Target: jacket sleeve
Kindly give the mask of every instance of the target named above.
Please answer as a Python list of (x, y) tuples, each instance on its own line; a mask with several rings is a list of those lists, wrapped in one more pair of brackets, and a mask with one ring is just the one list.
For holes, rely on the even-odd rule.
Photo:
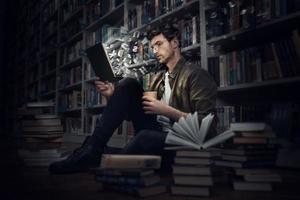
[[(215, 113), (216, 100), (217, 94), (217, 87), (215, 82), (212, 77), (211, 77), (207, 71), (197, 68), (199, 69), (195, 70), (190, 74), (188, 82), (189, 87), (190, 103), (193, 110), (198, 112), (198, 114), (199, 124), (200, 124), (202, 120), (207, 114), (211, 113)], [(209, 137), (214, 136), (216, 133), (216, 115), (215, 117), (209, 135)]]

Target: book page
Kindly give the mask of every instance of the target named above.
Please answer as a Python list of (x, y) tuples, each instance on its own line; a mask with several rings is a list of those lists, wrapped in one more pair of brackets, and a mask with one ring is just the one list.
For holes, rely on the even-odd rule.
[(209, 129), (211, 124), (214, 117), (214, 115), (212, 115), (211, 113), (209, 114), (205, 117), (202, 120), (200, 128), (200, 133), (199, 137), (200, 141), (200, 144), (203, 144), (205, 138)]
[(182, 116), (178, 122), (178, 123), (181, 127), (181, 128), (185, 130), (185, 131), (188, 135), (189, 138), (191, 138), (191, 140), (196, 142), (197, 143), (199, 139), (197, 137), (198, 133), (197, 135), (197, 132), (194, 132), (191, 127), (192, 126), (194, 125), (189, 125), (193, 123), (188, 123), (188, 119), (187, 118), (183, 118)]
[(193, 147), (197, 149), (200, 149), (200, 146), (195, 143), (194, 143), (190, 141), (185, 140), (174, 135), (173, 131), (171, 130), (170, 129), (169, 133), (166, 138), (165, 143), (169, 144), (178, 145), (182, 145), (189, 146)]
[(204, 149), (212, 146), (223, 142), (228, 139), (234, 136), (234, 132), (230, 131), (232, 130), (228, 130), (207, 141), (202, 145), (203, 150)]
[(190, 141), (193, 141), (193, 137), (188, 133), (190, 132), (188, 132), (184, 129), (183, 128), (178, 122), (175, 122), (172, 127), (173, 131), (177, 133), (177, 134), (181, 134), (182, 136), (180, 137)]
[[(186, 122), (188, 126), (189, 126), (192, 131), (193, 135), (193, 137), (196, 143), (200, 144), (199, 136), (199, 132), (200, 130), (196, 127), (199, 127), (198, 120), (198, 116), (194, 114), (188, 114), (186, 118)], [(195, 117), (197, 119), (195, 120)], [(194, 122), (196, 121), (197, 121), (198, 122)]]

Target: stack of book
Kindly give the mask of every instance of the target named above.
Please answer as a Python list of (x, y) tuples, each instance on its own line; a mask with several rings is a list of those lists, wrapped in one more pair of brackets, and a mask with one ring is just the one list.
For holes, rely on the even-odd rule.
[(161, 181), (160, 176), (155, 173), (154, 169), (160, 168), (161, 162), (161, 156), (143, 155), (117, 155), (105, 154), (103, 156), (102, 154), (101, 167), (94, 169), (95, 175), (95, 180), (100, 183), (102, 183), (102, 190), (114, 191), (128, 194), (140, 197), (145, 197), (160, 194), (166, 192), (166, 187)]
[(254, 123), (247, 123), (245, 122), (241, 123), (230, 123), (230, 129), (235, 132), (235, 137), (228, 143), (224, 147), (221, 151), (221, 159), (216, 161), (214, 165), (229, 168), (233, 176), (232, 177), (233, 188), (236, 190), (272, 191), (272, 183), (281, 181), (280, 177), (274, 170), (277, 153), (277, 143), (276, 136), (269, 126), (267, 124), (258, 122)]
[(213, 149), (210, 147), (218, 145), (233, 137), (234, 135), (233, 131), (228, 130), (214, 137), (207, 138), (208, 133), (213, 122), (214, 118), (214, 114), (209, 114), (201, 120), (201, 124), (199, 125), (198, 115), (196, 111), (194, 114), (189, 114), (184, 118), (180, 118), (179, 121), (174, 123), (171, 129), (170, 129), (166, 138), (166, 143), (171, 145), (173, 145), (165, 149), (172, 150), (177, 150), (173, 168), (173, 174), (174, 184), (171, 188), (171, 193), (175, 195), (202, 196), (210, 196), (210, 187), (214, 185), (212, 173), (213, 157), (218, 156), (219, 154), (217, 149)]
[(174, 195), (197, 196), (209, 196), (211, 192), (210, 193), (210, 188), (214, 185), (213, 168), (213, 158), (219, 155), (219, 151), (216, 149), (197, 150), (193, 149), (182, 149), (176, 151), (176, 155), (174, 160), (173, 171), (173, 175), (174, 183), (171, 187), (171, 193)]
[(23, 158), (25, 165), (32, 166), (48, 166), (52, 162), (61, 159), (61, 155), (59, 151), (62, 143), (63, 130), (63, 126), (61, 124), (61, 120), (58, 116), (53, 114), (54, 106), (53, 102), (31, 102), (26, 104), (26, 106), (19, 110), (19, 114), (22, 115), (21, 122), (23, 140), (22, 145), (22, 149), (19, 150), (19, 155)]

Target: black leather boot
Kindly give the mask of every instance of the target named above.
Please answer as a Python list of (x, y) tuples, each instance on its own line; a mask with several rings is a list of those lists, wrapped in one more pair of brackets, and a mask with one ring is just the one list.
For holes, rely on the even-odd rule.
[(68, 156), (65, 160), (55, 162), (50, 165), (49, 168), (50, 173), (55, 174), (66, 174), (71, 173), (84, 172), (88, 171), (90, 167), (96, 167), (100, 165), (101, 157), (102, 151), (103, 153), (103, 149), (95, 145), (97, 144), (91, 141), (95, 138), (93, 138), (87, 137), (84, 142), (82, 146), (74, 150), (72, 154)]

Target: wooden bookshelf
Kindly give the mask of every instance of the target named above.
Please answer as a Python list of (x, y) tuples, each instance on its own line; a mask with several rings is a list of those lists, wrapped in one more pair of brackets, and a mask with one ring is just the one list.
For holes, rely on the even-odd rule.
[[(271, 44), (291, 36), (291, 32), (299, 28), (300, 11), (297, 10), (280, 15), (271, 17), (261, 23), (255, 24), (247, 28), (239, 27), (215, 36), (209, 35), (209, 12), (217, 7), (220, 3), (219, 1), (185, 0), (178, 8), (171, 4), (167, 11), (161, 12), (154, 4), (155, 16), (143, 24), (142, 19), (142, 9), (144, 1), (126, 0), (117, 6), (111, 5), (112, 1), (105, 1), (108, 10), (98, 13), (102, 10), (96, 6), (102, 5), (103, 0), (88, 0), (84, 1), (76, 0), (71, 1), (55, 0), (36, 0), (27, 2), (22, 1), (16, 6), (18, 15), (16, 19), (14, 51), (10, 53), (14, 61), (11, 65), (15, 67), (15, 93), (24, 95), (24, 98), (15, 98), (16, 107), (29, 100), (53, 100), (56, 104), (56, 113), (63, 113), (64, 118), (75, 115), (81, 122), (81, 127), (84, 127), (84, 118), (91, 113), (98, 114), (102, 112), (105, 105), (87, 106), (84, 93), (92, 86), (95, 79), (84, 53), (85, 49), (92, 44), (103, 41), (102, 33), (104, 25), (118, 28), (123, 27), (128, 28), (129, 18), (129, 10), (137, 9), (137, 27), (128, 30), (128, 34), (145, 31), (149, 27), (158, 26), (165, 22), (179, 22), (184, 24), (193, 17), (197, 17), (196, 25), (200, 27), (197, 32), (198, 39), (191, 44), (183, 47), (182, 52), (196, 59), (203, 69), (210, 70), (210, 60), (235, 51), (242, 51), (249, 48), (267, 44)], [(224, 96), (242, 96), (241, 92), (245, 93), (249, 90), (263, 90), (288, 85), (293, 90), (298, 91), (300, 79), (299, 74), (294, 76), (285, 76), (264, 80), (239, 83), (218, 88), (218, 92), (222, 97), (218, 97), (221, 103)], [(59, 99), (63, 96), (74, 91), (81, 91), (81, 107), (59, 112)], [(73, 68), (81, 68), (81, 80), (73, 84), (62, 87), (59, 79), (63, 77)], [(44, 82), (50, 80), (55, 76), (55, 89), (43, 94), (39, 93)], [(132, 65), (128, 68), (137, 70), (140, 68), (155, 65), (156, 61), (152, 58)], [(55, 66), (42, 75), (42, 69), (47, 65), (54, 65), (53, 63), (49, 64), (49, 59), (56, 59)], [(226, 98), (226, 103), (219, 105), (232, 105)], [(88, 134), (83, 128), (81, 134)], [(289, 99), (293, 102), (292, 94)], [(253, 104), (260, 103), (254, 100)], [(153, 1), (158, 2), (163, 0)]]
[(220, 87), (218, 88), (218, 92), (233, 92), (243, 90), (259, 88), (271, 87), (275, 87), (281, 85), (289, 84), (298, 83), (300, 82), (300, 77), (292, 77), (290, 78), (285, 78), (281, 79), (271, 80), (256, 82), (242, 84), (232, 85), (234, 86)]

